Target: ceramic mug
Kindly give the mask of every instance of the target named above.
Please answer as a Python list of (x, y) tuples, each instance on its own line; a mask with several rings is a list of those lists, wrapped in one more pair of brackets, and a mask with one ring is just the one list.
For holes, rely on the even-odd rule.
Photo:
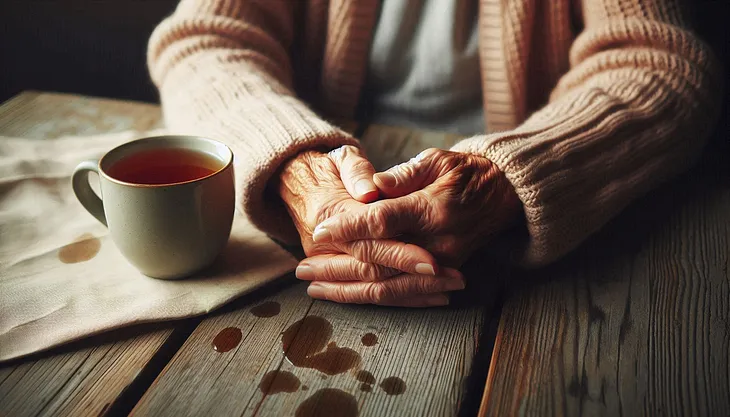
[[(125, 258), (145, 275), (156, 278), (173, 279), (188, 276), (212, 263), (225, 246), (230, 234), (234, 213), (235, 198), (233, 166), (233, 153), (227, 146), (214, 140), (193, 136), (160, 136), (133, 141), (114, 148), (97, 161), (86, 161), (79, 164), (73, 173), (72, 186), (78, 199), (88, 212), (108, 227), (112, 239)], [(156, 182), (135, 179), (118, 168), (128, 165), (133, 170), (152, 163), (155, 155), (178, 155), (169, 158), (173, 165), (167, 167), (172, 176), (158, 178)], [(208, 166), (198, 176), (181, 181), (175, 180), (176, 161), (180, 160), (179, 155), (193, 155), (204, 158)], [(101, 197), (94, 192), (89, 183), (88, 174), (93, 171), (99, 175)]]

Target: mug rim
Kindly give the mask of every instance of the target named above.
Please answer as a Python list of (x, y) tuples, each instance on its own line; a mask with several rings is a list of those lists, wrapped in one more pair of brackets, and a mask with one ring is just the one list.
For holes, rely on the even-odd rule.
[[(193, 135), (157, 135), (159, 136), (142, 137), (122, 144), (106, 152), (99, 160), (97, 166), (100, 175), (111, 182), (121, 185), (133, 187), (146, 188), (158, 188), (185, 185), (202, 181), (217, 175), (224, 171), (233, 164), (234, 155), (231, 149), (225, 144), (219, 141), (205, 137)], [(227, 160), (222, 167), (211, 173), (202, 177), (184, 181), (160, 184), (145, 184), (128, 182), (120, 180), (111, 176), (103, 169), (102, 165), (104, 161), (110, 154), (115, 153), (125, 148), (134, 146), (140, 142), (151, 140), (158, 140), (161, 139), (191, 139), (203, 141), (223, 146), (228, 152)], [(187, 148), (173, 146), (168, 148), (189, 149)]]

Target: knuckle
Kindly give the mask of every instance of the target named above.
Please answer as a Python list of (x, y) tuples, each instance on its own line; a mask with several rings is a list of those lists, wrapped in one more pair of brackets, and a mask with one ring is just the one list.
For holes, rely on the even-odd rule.
[(328, 300), (338, 302), (352, 302), (349, 292), (341, 286), (337, 286), (336, 288), (332, 289)]
[(388, 259), (387, 260), (390, 264), (401, 269), (405, 269), (407, 262), (408, 257), (408, 253), (406, 244), (400, 244), (394, 245), (388, 249), (385, 253)]
[(438, 257), (448, 259), (452, 259), (458, 255), (461, 248), (458, 240), (455, 236), (448, 235), (440, 237), (437, 241), (432, 244), (433, 250)]
[(371, 169), (371, 165), (369, 161), (363, 158), (353, 158), (351, 165), (351, 169), (353, 173), (362, 175), (366, 175), (370, 173)]
[(418, 154), (416, 158), (420, 161), (421, 160), (428, 159), (441, 156), (445, 151), (442, 150), (438, 148), (429, 148), (425, 150)]
[(398, 169), (394, 170), (393, 174), (396, 179), (396, 184), (401, 184), (408, 179), (416, 176), (417, 172), (417, 161), (412, 160), (407, 163), (402, 164), (398, 166)]
[(449, 212), (445, 206), (441, 204), (435, 203), (437, 204), (426, 204), (420, 207), (420, 212), (423, 213), (424, 219), (426, 223), (431, 225), (436, 228), (440, 228), (446, 225), (450, 217)]
[(336, 280), (340, 274), (339, 265), (332, 262), (327, 262), (322, 271), (321, 279), (327, 281)]
[(368, 285), (365, 289), (364, 294), (367, 300), (375, 304), (379, 304), (387, 300), (389, 296), (390, 291), (388, 290), (387, 286), (380, 282), (373, 282)]
[(438, 292), (438, 288), (439, 284), (438, 280), (434, 279), (417, 279), (412, 282), (412, 293), (417, 294), (427, 294), (435, 292)]
[(342, 149), (343, 154), (347, 155), (354, 154), (359, 154), (359, 148), (356, 147), (352, 145), (344, 145), (339, 148)]
[(370, 229), (375, 237), (381, 237), (386, 235), (388, 231), (389, 214), (387, 209), (381, 205), (374, 205), (369, 208), (367, 219), (362, 220), (366, 222), (360, 226)]
[(371, 282), (376, 281), (378, 277), (378, 273), (377, 268), (370, 264), (361, 262), (355, 267), (357, 276), (361, 280), (367, 282)]
[(377, 255), (378, 249), (377, 250), (378, 242), (370, 240), (372, 241), (355, 241), (351, 248), (351, 255), (356, 259), (362, 262), (373, 262), (374, 259), (377, 259)]

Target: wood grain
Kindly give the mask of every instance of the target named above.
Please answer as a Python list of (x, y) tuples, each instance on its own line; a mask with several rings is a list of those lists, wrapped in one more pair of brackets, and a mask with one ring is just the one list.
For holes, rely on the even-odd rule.
[[(156, 374), (182, 342), (172, 327), (168, 326), (141, 332), (134, 329), (117, 332), (76, 343), (50, 353), (0, 367), (0, 416), (77, 416), (90, 415), (97, 416), (106, 413), (130, 408), (124, 396), (136, 384), (148, 385), (149, 374)], [(112, 338), (110, 342), (103, 341)]]
[(504, 305), (480, 415), (568, 415), (729, 416), (730, 410), (730, 278), (728, 274), (730, 218), (730, 185), (710, 169), (708, 174), (695, 172), (639, 201), (574, 254), (550, 268), (514, 278), (511, 293)]
[[(293, 415), (301, 403), (322, 388), (336, 388), (352, 395), (358, 403), (361, 416), (392, 416), (415, 415), (451, 416), (458, 412), (477, 347), (477, 340), (483, 324), (486, 309), (485, 305), (423, 310), (346, 305), (311, 300), (305, 293), (306, 284), (300, 282), (265, 299), (239, 306), (235, 310), (203, 320), (146, 393), (134, 410), (133, 415), (188, 416), (213, 415)], [(287, 328), (306, 316), (323, 317), (333, 325), (332, 342), (357, 352), (361, 358), (360, 365), (342, 374), (327, 375), (314, 369), (296, 367), (284, 358), (281, 335)], [(295, 375), (307, 390), (299, 388), (295, 392), (264, 395), (258, 387), (265, 375), (272, 370), (288, 371)], [(223, 329), (232, 326), (241, 328), (244, 338), (236, 349), (223, 353), (214, 352), (211, 344), (216, 334)], [(255, 317), (249, 310), (264, 301), (275, 301), (281, 304), (281, 314), (270, 318)], [(406, 384), (406, 391), (401, 395), (388, 395), (377, 385), (390, 376), (400, 377)], [(377, 380), (370, 393), (362, 391), (354, 374), (359, 370), (368, 370)], [(379, 342), (371, 347), (363, 346), (361, 339), (367, 332), (376, 334)]]
[[(352, 395), (358, 404), (360, 416), (455, 416), (458, 412), (465, 393), (466, 384), (477, 348), (475, 340), (483, 325), (485, 307), (451, 308), (421, 310), (345, 305), (316, 301), (307, 315), (323, 317), (332, 323), (334, 330), (332, 339), (338, 346), (353, 349), (360, 354), (362, 364), (351, 371), (321, 379), (322, 374), (315, 370), (295, 367), (284, 360), (280, 369), (294, 373), (310, 390), (291, 393), (256, 397), (261, 403), (257, 415), (293, 415), (301, 403), (321, 389), (336, 388)], [(379, 385), (388, 377), (399, 377), (405, 384), (405, 391), (399, 395), (388, 395)], [(375, 380), (371, 392), (363, 391), (356, 375), (361, 369), (370, 372)], [(367, 333), (374, 333), (379, 341), (372, 347), (363, 346), (361, 339)]]
[[(455, 307), (439, 309), (403, 309), (338, 304), (312, 300), (305, 294), (306, 284), (296, 284), (257, 302), (274, 301), (281, 304), (281, 314), (270, 318), (258, 318), (249, 311), (256, 303), (239, 304), (226, 313), (203, 320), (134, 409), (133, 415), (187, 416), (208, 415), (294, 415), (300, 405), (325, 389), (337, 389), (352, 397), (360, 416), (452, 416), (459, 412), (468, 387), (468, 379), (474, 363), (485, 317), (490, 308), (495, 292), (472, 299), (457, 300)], [(333, 325), (331, 340), (338, 346), (354, 350), (360, 357), (359, 365), (343, 373), (329, 375), (314, 369), (295, 366), (284, 357), (281, 335), (291, 325), (306, 317), (322, 317)], [(409, 146), (410, 140), (419, 140), (422, 136), (409, 130), (371, 125), (364, 134), (363, 142), (375, 164), (381, 166), (411, 158), (403, 152), (419, 152), (418, 146), (444, 145), (447, 135), (427, 134), (426, 139)], [(291, 392), (264, 395), (259, 386), (265, 375), (276, 370), (291, 372), (301, 384)], [(238, 348), (224, 353), (215, 352), (211, 344), (217, 333), (230, 326), (240, 328), (244, 336)], [(387, 377), (399, 377), (405, 382), (405, 392), (399, 395), (388, 395), (379, 386)], [(355, 372), (366, 369), (375, 379), (370, 392), (362, 391)], [(504, 272), (494, 268), (476, 267), (473, 274), (486, 283), (484, 270), (490, 270), (489, 277), (496, 279)], [(378, 343), (370, 347), (363, 345), (361, 338), (367, 333), (376, 334)], [(316, 343), (308, 335), (297, 333), (296, 340), (304, 344)], [(471, 287), (471, 294), (482, 293)], [(478, 388), (481, 393), (482, 378)]]
[[(62, 415), (81, 416), (126, 409), (125, 395), (138, 385), (148, 383), (149, 372), (155, 375), (182, 342), (172, 326), (166, 325), (113, 332), (24, 360), (11, 362), (0, 367), (0, 416)], [(63, 135), (92, 134), (131, 129), (143, 130), (159, 124), (160, 109), (150, 105), (57, 94), (27, 92), (19, 95), (0, 106), (0, 136), (48, 139)]]

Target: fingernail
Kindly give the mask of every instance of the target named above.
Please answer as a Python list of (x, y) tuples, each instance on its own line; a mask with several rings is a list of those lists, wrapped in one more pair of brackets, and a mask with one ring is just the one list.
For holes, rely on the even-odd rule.
[(355, 193), (359, 196), (364, 196), (370, 193), (377, 191), (375, 185), (370, 181), (366, 179), (361, 179), (355, 183)]
[(446, 291), (450, 291), (461, 290), (465, 288), (465, 281), (460, 279), (450, 279), (444, 281), (444, 290)]
[(445, 295), (441, 294), (437, 294), (439, 295), (434, 295), (427, 298), (425, 301), (428, 306), (444, 306), (449, 304), (449, 297)]
[(384, 173), (379, 173), (375, 174), (374, 178), (376, 178), (383, 186), (388, 187), (395, 187), (397, 182), (396, 178), (393, 174), (386, 172), (382, 172)]
[(435, 271), (432, 265), (425, 263), (418, 263), (415, 267), (416, 274), (417, 273), (423, 275), (432, 275), (432, 276), (436, 275)]
[(325, 289), (318, 285), (314, 284), (310, 284), (308, 288), (307, 289), (307, 293), (310, 297), (318, 299), (322, 299), (326, 300)]
[(306, 280), (310, 281), (314, 279), (314, 272), (312, 268), (308, 265), (300, 265), (296, 267), (295, 273), (296, 277), (301, 280)]
[(314, 229), (312, 238), (315, 243), (323, 243), (330, 242), (332, 239), (331, 233), (326, 228), (321, 225), (319, 225)]

